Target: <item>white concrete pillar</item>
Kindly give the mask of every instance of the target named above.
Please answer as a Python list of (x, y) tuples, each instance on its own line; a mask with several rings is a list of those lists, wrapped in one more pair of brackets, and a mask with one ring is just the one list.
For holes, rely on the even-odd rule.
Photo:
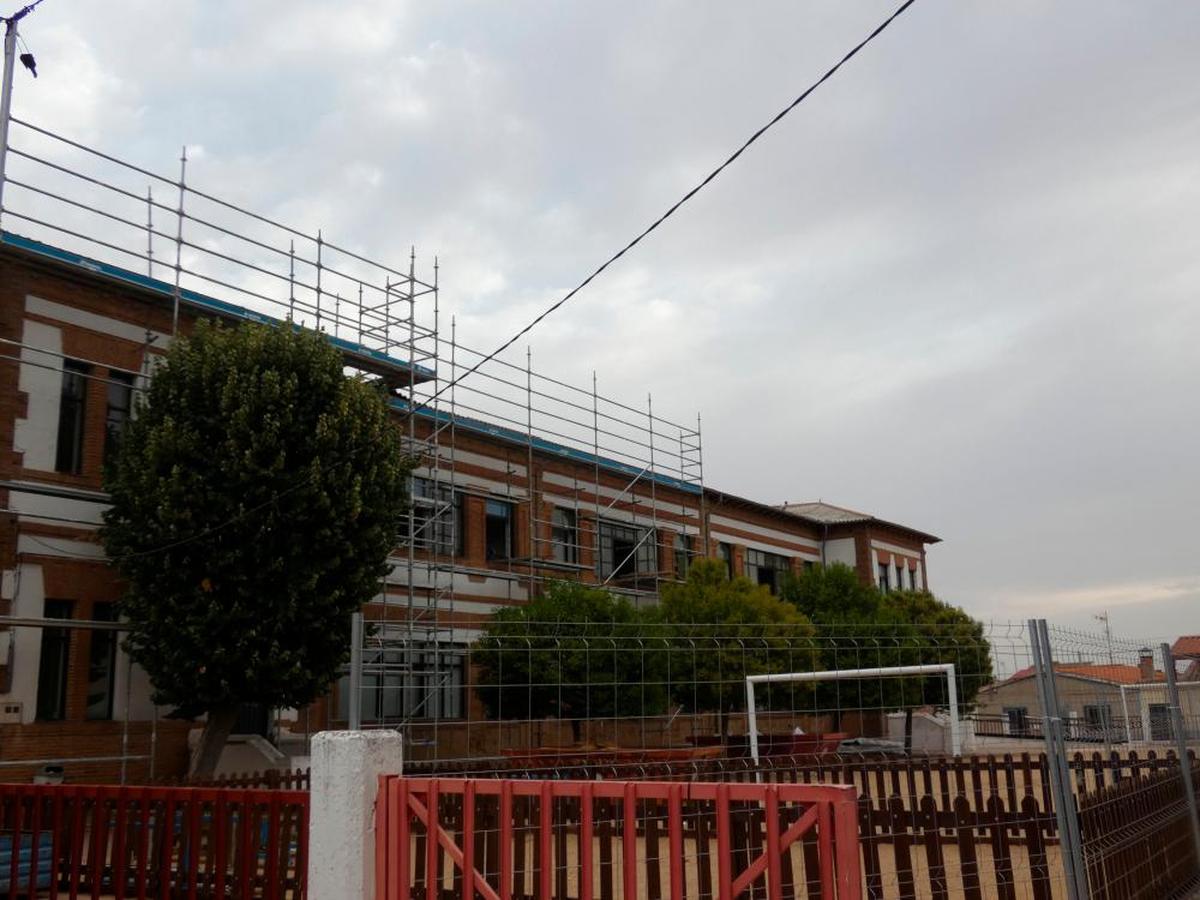
[(400, 773), (402, 758), (402, 736), (396, 731), (336, 731), (319, 733), (312, 739), (308, 879), (308, 896), (311, 900), (374, 899), (375, 850), (374, 804), (380, 775)]

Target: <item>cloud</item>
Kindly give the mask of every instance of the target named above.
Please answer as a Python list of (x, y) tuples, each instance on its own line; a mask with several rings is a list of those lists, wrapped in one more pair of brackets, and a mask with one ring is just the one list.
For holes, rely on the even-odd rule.
[[(1152, 17), (1128, 3), (919, 4), (670, 221), (530, 336), (536, 368), (587, 385), (596, 368), (602, 390), (685, 423), (703, 413), (706, 479), (719, 487), (767, 501), (822, 496), (942, 534), (930, 557), (934, 588), (982, 615), (1018, 608), (1084, 618), (1088, 606), (1145, 596), (1130, 610), (1183, 609), (1170, 584), (1192, 584), (1200, 417), (1191, 414), (1200, 385), (1193, 338), (1199, 331), (1200, 96), (1189, 38), (1200, 26), (1200, 6), (1162, 5)], [(425, 265), (440, 256), (443, 316), (456, 315), (460, 341), (486, 351), (570, 288), (655, 217), (889, 12), (892, 4), (691, 6), (674, 0), (594, 6), (384, 3), (123, 2), (100, 7), (47, 3), (24, 23), (44, 77), (18, 85), (18, 113), (169, 174), (184, 142), (206, 148), (188, 171), (195, 184), (377, 257), (402, 261), (413, 243)], [(526, 340), (510, 356), (523, 366)]]

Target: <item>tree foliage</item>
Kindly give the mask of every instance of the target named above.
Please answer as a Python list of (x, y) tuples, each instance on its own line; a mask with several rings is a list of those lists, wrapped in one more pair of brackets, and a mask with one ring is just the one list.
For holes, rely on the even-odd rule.
[[(940, 601), (929, 592), (885, 592), (861, 582), (854, 570), (840, 563), (824, 567), (814, 567), (785, 581), (781, 595), (810, 617), (818, 629), (823, 669), (875, 668), (936, 663), (955, 663), (960, 707), (970, 706), (981, 686), (990, 680), (992, 671), (991, 654), (982, 625), (958, 608)], [(829, 682), (818, 686), (818, 707), (829, 709), (878, 709), (947, 704), (945, 679), (939, 676), (924, 677), (864, 679), (852, 682)]]
[(349, 654), (350, 614), (377, 593), (405, 506), (408, 463), (381, 395), (365, 383), (345, 377), (340, 356), (324, 337), (302, 329), (247, 326), (231, 329), (201, 321), (192, 335), (175, 340), (121, 439), (118, 453), (104, 480), (113, 500), (102, 533), (103, 545), (128, 585), (120, 610), (132, 629), (126, 642), (133, 659), (150, 674), (156, 703), (177, 707), (185, 716), (208, 713), (210, 722), (232, 722), (240, 702), (282, 707), (306, 704), (326, 692)]
[[(691, 565), (686, 582), (663, 586), (660, 604), (652, 613), (669, 648), (668, 671), (672, 697), (683, 709), (695, 712), (718, 711), (723, 714), (745, 708), (745, 676), (807, 669), (814, 658), (813, 630), (807, 618), (792, 605), (773, 596), (768, 589), (741, 576), (729, 577), (724, 563), (717, 560), (699, 560)], [(808, 693), (808, 687), (793, 687), (769, 692), (766, 705), (795, 708), (795, 693)]]
[(478, 695), (490, 718), (523, 720), (551, 716), (570, 721), (577, 741), (581, 719), (614, 718), (659, 714), (665, 710), (667, 697), (661, 673), (663, 664), (662, 647), (645, 639), (642, 617), (630, 602), (601, 589), (570, 582), (555, 582), (524, 606), (503, 608), (494, 613), (472, 651), (472, 661), (477, 667)]

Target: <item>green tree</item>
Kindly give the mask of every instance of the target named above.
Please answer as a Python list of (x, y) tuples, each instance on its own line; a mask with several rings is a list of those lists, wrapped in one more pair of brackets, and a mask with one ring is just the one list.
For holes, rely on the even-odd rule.
[(477, 666), (478, 695), (490, 718), (526, 720), (550, 716), (569, 721), (575, 741), (581, 741), (583, 720), (600, 718), (618, 719), (658, 715), (665, 711), (667, 696), (662, 677), (664, 650), (661, 642), (646, 639), (640, 614), (629, 601), (600, 589), (572, 582), (554, 582), (526, 605), (501, 609), (492, 615), (472, 651), (472, 663)]
[[(937, 599), (931, 592), (884, 592), (860, 582), (855, 571), (841, 564), (814, 568), (786, 581), (781, 595), (810, 617), (818, 628), (818, 641), (826, 670), (943, 663), (954, 663), (961, 711), (971, 707), (980, 688), (992, 679), (992, 660), (983, 625), (960, 609)], [(917, 677), (869, 679), (847, 683), (832, 682), (818, 686), (818, 706), (829, 709), (904, 709), (906, 713), (906, 742), (911, 741), (911, 711), (917, 705), (945, 706), (949, 701), (943, 676)]]
[(242, 702), (283, 708), (307, 704), (327, 691), (348, 657), (351, 613), (376, 594), (406, 506), (406, 486), (410, 469), (380, 391), (344, 375), (342, 358), (323, 336), (301, 329), (248, 326), (231, 329), (201, 321), (192, 335), (174, 341), (126, 432), (104, 482), (113, 500), (102, 531), (104, 547), (128, 585), (119, 609), (131, 628), (126, 645), (134, 660), (150, 674), (156, 703), (176, 707), (182, 716), (208, 715), (203, 736), (193, 763), (194, 774), (211, 774)]
[[(745, 677), (749, 675), (810, 669), (815, 658), (810, 621), (791, 604), (774, 597), (767, 588), (738, 575), (729, 579), (725, 564), (717, 560), (698, 560), (691, 565), (686, 582), (663, 586), (659, 607), (648, 612), (669, 648), (667, 676), (673, 700), (688, 711), (720, 711), (722, 736), (727, 732), (729, 712), (745, 709)], [(806, 687), (794, 686), (770, 692), (765, 705), (796, 708), (795, 693), (809, 691)]]

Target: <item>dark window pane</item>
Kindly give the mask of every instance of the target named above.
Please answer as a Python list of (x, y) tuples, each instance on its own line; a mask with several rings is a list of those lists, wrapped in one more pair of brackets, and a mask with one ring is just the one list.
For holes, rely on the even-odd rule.
[[(66, 713), (67, 684), (71, 629), (46, 627), (42, 629), (41, 652), (39, 668), (37, 704), (37, 719), (45, 721), (64, 720)], [(71, 619), (72, 605), (71, 601), (46, 600), (44, 610), (44, 617), (55, 619)]]
[[(112, 717), (116, 663), (117, 632), (93, 630), (90, 636), (86, 718), (90, 720), (108, 719)], [(115, 621), (113, 605), (108, 603), (98, 603), (93, 606), (92, 618), (96, 621)]]
[(878, 566), (879, 589), (885, 593), (889, 591), (890, 587), (890, 581), (889, 574), (890, 566), (886, 563), (880, 563)]
[(784, 574), (790, 571), (790, 562), (788, 558), (781, 555), (748, 548), (745, 552), (745, 562), (744, 566), (746, 577), (758, 584), (768, 586), (772, 593), (776, 593), (782, 584)]
[(485, 547), (487, 560), (512, 558), (512, 505), (504, 502), (487, 500), (485, 510)]
[(597, 574), (602, 579), (632, 578), (641, 575), (652, 577), (657, 573), (657, 557), (655, 543), (649, 529), (630, 526), (609, 522), (600, 522), (599, 527), (599, 553), (597, 561)]
[(87, 377), (91, 369), (89, 365), (72, 360), (64, 360), (56, 454), (56, 471), (73, 474), (81, 474), (85, 424)]
[(117, 450), (121, 436), (132, 413), (133, 374), (110, 370), (107, 389), (104, 457), (106, 463), (110, 462)]

